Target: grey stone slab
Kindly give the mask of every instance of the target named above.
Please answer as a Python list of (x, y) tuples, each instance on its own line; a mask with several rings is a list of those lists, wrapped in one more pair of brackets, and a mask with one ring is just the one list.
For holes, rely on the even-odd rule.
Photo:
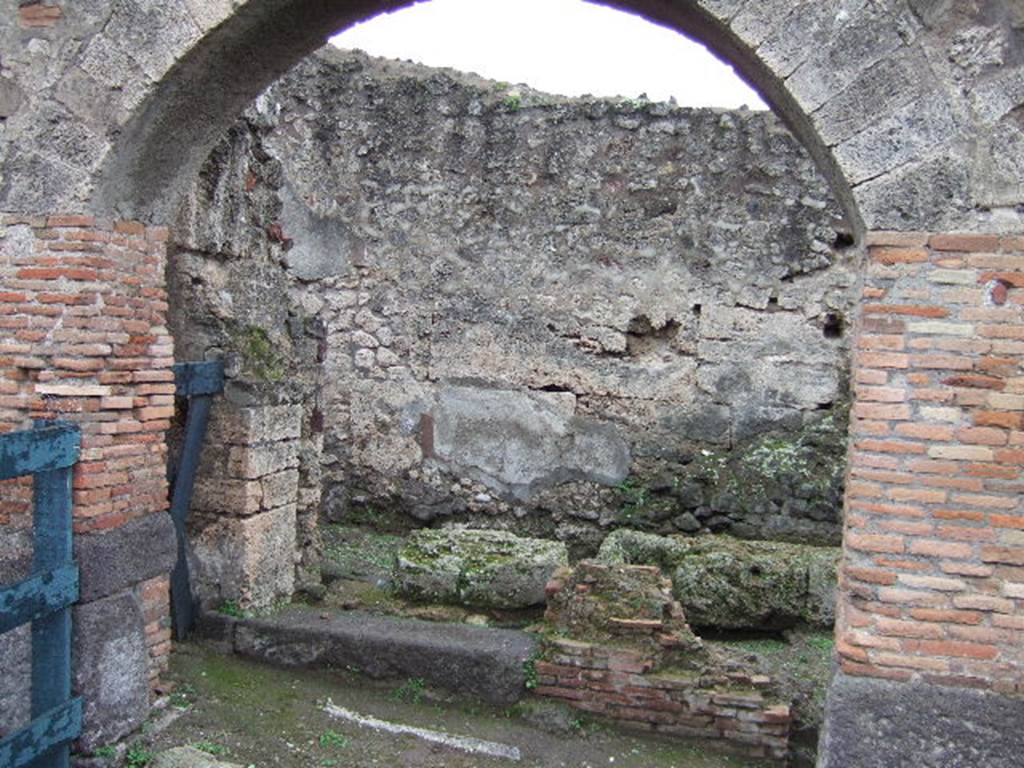
[(621, 483), (629, 470), (630, 456), (627, 444), (612, 425), (575, 417), (556, 396), (479, 387), (448, 387), (440, 391), (434, 413), (433, 449), (437, 457), (456, 466), (479, 473), (488, 484), (498, 488), (507, 487), (514, 493), (525, 494), (531, 486), (543, 486), (578, 476), (607, 484)]
[(138, 600), (130, 590), (75, 607), (73, 619), (74, 692), (84, 698), (83, 734), (80, 739), (80, 747), (86, 751), (117, 741), (141, 726), (149, 712), (148, 653), (146, 643), (143, 612)]
[(148, 579), (171, 573), (177, 556), (176, 534), (169, 514), (160, 512), (130, 522), (109, 532), (76, 536), (75, 541), (75, 558), (80, 568), (80, 601), (91, 602)]
[(830, 686), (826, 706), (826, 724), (820, 740), (818, 768), (1019, 768), (1024, 754), (1024, 700), (976, 690), (916, 682), (910, 683), (855, 677), (837, 673)]
[(468, 694), (497, 705), (512, 704), (525, 693), (524, 663), (534, 652), (536, 640), (524, 632), (376, 616), (355, 612), (333, 615), (325, 619), (317, 612), (301, 608), (295, 608), (272, 618), (240, 621), (236, 628), (235, 651), (241, 655), (283, 666), (352, 668), (375, 678), (422, 678), (428, 683), (457, 693)]
[(207, 753), (190, 746), (183, 746), (174, 748), (158, 754), (152, 762), (152, 768), (243, 768), (238, 764), (219, 760)]
[(284, 186), (281, 195), (283, 204), (282, 220), (288, 222), (288, 227), (284, 234), (291, 242), (284, 258), (290, 272), (301, 281), (312, 281), (345, 274), (349, 271), (348, 254), (352, 247), (349, 241), (349, 228), (339, 220), (316, 215), (308, 206), (297, 199), (290, 187)]

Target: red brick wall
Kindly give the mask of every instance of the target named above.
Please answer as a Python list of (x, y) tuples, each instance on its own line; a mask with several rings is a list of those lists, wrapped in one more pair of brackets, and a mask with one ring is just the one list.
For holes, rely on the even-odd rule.
[(753, 757), (784, 758), (788, 751), (791, 712), (787, 704), (775, 702), (763, 690), (771, 684), (770, 678), (734, 674), (652, 671), (655, 664), (649, 657), (639, 651), (560, 638), (547, 638), (543, 654), (548, 661), (536, 661), (537, 682), (536, 695), (560, 700), (575, 708), (612, 719), (624, 726), (666, 735), (719, 740), (731, 749)]
[(160, 576), (141, 583), (137, 588), (143, 608), (144, 614), (146, 643), (150, 659), (150, 684), (152, 689), (159, 688), (161, 676), (167, 671), (171, 642), (171, 634), (169, 610), (170, 600), (170, 580), (168, 576)]
[[(0, 431), (27, 427), (33, 418), (60, 418), (78, 423), (82, 431), (82, 454), (74, 476), (74, 528), (78, 533), (114, 529), (129, 520), (167, 508), (165, 431), (173, 412), (172, 341), (165, 326), (166, 302), (164, 275), (166, 228), (148, 228), (136, 222), (103, 222), (81, 216), (4, 216), (0, 221)], [(24, 491), (5, 486), (0, 507), (0, 525), (30, 526)], [(151, 649), (166, 656), (165, 632), (154, 631)], [(154, 606), (151, 621), (161, 621)]]
[(846, 506), (846, 528), (837, 645), (843, 670), (850, 674), (988, 688), (1007, 693), (1024, 691), (1021, 668), (1024, 633), (1024, 511), (1020, 505), (1024, 464), (1024, 289), (1024, 238), (948, 234), (874, 233), (868, 238), (870, 251), (855, 362), (856, 391)]

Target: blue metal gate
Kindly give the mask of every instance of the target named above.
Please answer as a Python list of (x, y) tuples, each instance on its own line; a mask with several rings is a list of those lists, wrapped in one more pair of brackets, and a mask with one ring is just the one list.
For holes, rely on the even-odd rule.
[(31, 709), (32, 722), (25, 728), (0, 741), (0, 767), (68, 768), (70, 742), (81, 734), (82, 700), (71, 696), (71, 606), (78, 598), (78, 570), (72, 559), (72, 466), (79, 460), (80, 436), (78, 428), (68, 423), (37, 421), (34, 429), (0, 435), (0, 480), (32, 475), (34, 492), (34, 538), (33, 575), (17, 584), (0, 590), (0, 634), (32, 622)]

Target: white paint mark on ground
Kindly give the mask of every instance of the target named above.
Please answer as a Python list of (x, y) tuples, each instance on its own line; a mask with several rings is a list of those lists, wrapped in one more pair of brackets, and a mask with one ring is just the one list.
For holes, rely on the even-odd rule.
[(518, 761), (522, 758), (518, 747), (473, 738), (448, 734), (444, 732), (396, 723), (362, 715), (328, 702), (324, 707), (324, 711), (332, 716), (353, 722), (363, 727), (392, 734), (408, 734), (429, 741), (467, 752)]

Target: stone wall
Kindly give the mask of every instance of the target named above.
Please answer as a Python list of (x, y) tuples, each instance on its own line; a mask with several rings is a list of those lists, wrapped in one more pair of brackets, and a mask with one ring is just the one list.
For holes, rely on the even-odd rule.
[(215, 150), (179, 215), (168, 273), (179, 359), (228, 358), (227, 407), (293, 403), (303, 408), (300, 518), (320, 501), (329, 518), (401, 527), (457, 521), (571, 541), (580, 552), (593, 552), (606, 531), (621, 524), (664, 532), (709, 530), (838, 543), (848, 375), (848, 338), (859, 261), (836, 205), (802, 148), (771, 114), (686, 109), (638, 100), (563, 99), (462, 75), (325, 49), (264, 94)]

